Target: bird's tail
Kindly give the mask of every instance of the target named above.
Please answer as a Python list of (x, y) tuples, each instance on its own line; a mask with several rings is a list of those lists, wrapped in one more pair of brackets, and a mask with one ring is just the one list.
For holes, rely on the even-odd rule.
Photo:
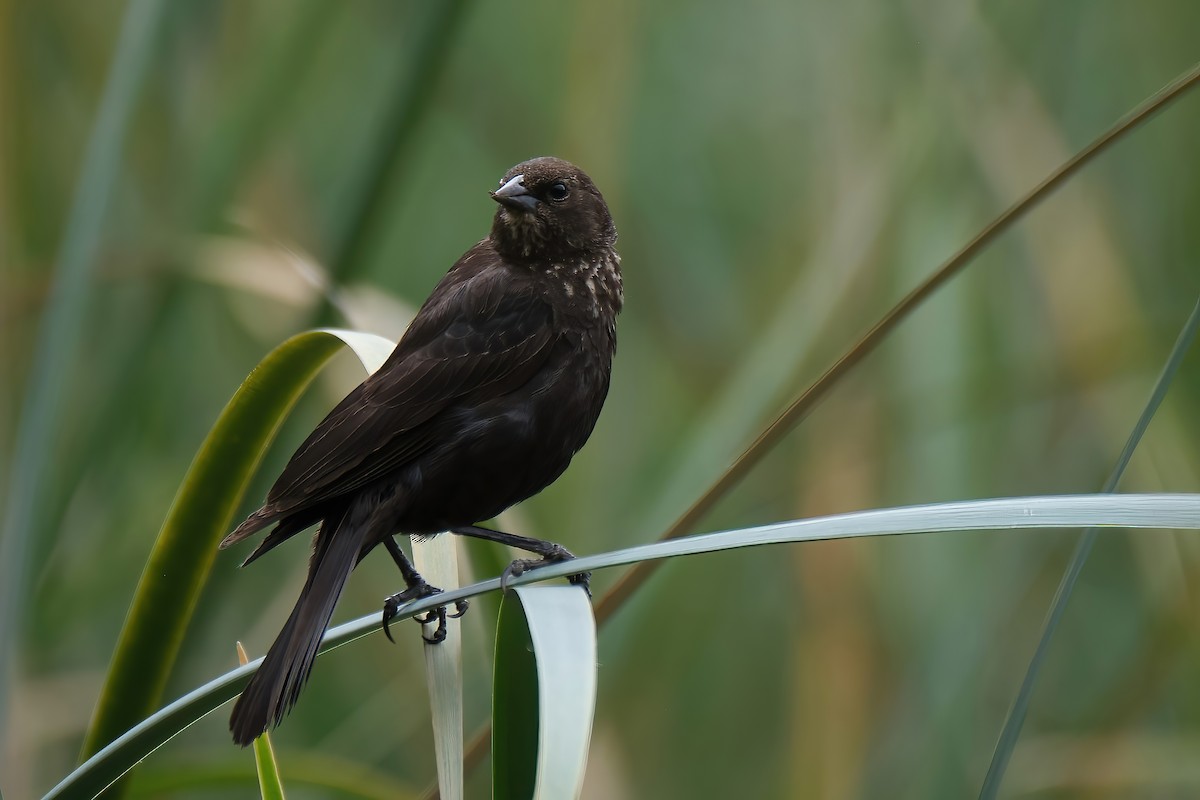
[(284, 515), (285, 511), (272, 504), (268, 504), (254, 512), (231, 533), (224, 538), (219, 545), (219, 549), (223, 550), (241, 541), (274, 522)]
[(295, 703), (311, 671), (320, 642), (348, 576), (356, 564), (367, 527), (350, 512), (326, 518), (317, 534), (307, 579), (296, 604), (283, 628), (269, 650), (261, 666), (235, 704), (230, 721), (230, 729), (237, 744), (247, 746), (268, 728), (278, 724)]

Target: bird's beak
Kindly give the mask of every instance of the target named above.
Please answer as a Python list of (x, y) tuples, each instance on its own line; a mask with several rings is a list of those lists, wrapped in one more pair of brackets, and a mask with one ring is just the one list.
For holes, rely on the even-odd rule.
[(495, 201), (509, 208), (526, 212), (531, 212), (539, 202), (537, 198), (528, 192), (524, 184), (524, 175), (519, 173), (490, 195)]

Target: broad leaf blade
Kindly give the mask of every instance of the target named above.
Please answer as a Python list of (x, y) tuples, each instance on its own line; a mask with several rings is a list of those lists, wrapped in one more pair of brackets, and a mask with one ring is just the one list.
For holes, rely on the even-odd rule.
[(594, 715), (597, 681), (597, 651), (595, 622), (589, 597), (581, 588), (570, 586), (517, 587), (514, 591), (524, 606), (538, 668), (539, 724), (542, 735), (537, 764), (537, 797), (546, 799), (578, 797), (582, 789)]
[(498, 633), (493, 705), (495, 730), (493, 740), (494, 798), (540, 798), (553, 799), (578, 797), (582, 789), (594, 713), (596, 689), (596, 632), (589, 597), (577, 587), (544, 586), (518, 588), (505, 601)]
[[(1046, 617), (1040, 637), (1002, 729), (980, 792), (980, 800), (992, 800), (997, 796), (1025, 720), (1037, 679), (1072, 594), (1098, 534), (1094, 527), (1083, 532), (1061, 581)], [(1200, 328), (1200, 301), (1198, 301), (1177, 338), (1150, 396), (1102, 490), (1106, 492), (1115, 492), (1136, 449), (1161, 404)]]
[(159, 703), (201, 591), (214, 562), (219, 541), (228, 532), (249, 481), (287, 414), (320, 368), (344, 345), (350, 346), (370, 370), (378, 365), (392, 345), (381, 337), (345, 331), (322, 330), (304, 333), (287, 340), (264, 358), (235, 393), (213, 426), (188, 470), (156, 540), (132, 601), (85, 741), (84, 756), (90, 756), (149, 715)]
[(539, 740), (537, 670), (528, 623), (521, 602), (512, 594), (506, 593), (502, 602), (497, 627), (493, 680), (493, 729), (492, 744), (493, 800), (526, 800), (533, 797), (536, 777), (538, 738)]
[[(1006, 498), (865, 511), (695, 536), (578, 558), (565, 564), (550, 565), (514, 578), (510, 585), (522, 585), (565, 575), (658, 559), (772, 544), (932, 532), (952, 533), (985, 530), (1088, 527), (1099, 526), (1200, 530), (1200, 494), (1104, 494), (1096, 495)], [(45, 798), (90, 798), (179, 732), (240, 693), (262, 659), (223, 675), (164, 707), (115, 740), (61, 781)], [(398, 618), (409, 618), (438, 606), (499, 589), (499, 579), (492, 579), (409, 604), (400, 610)], [(379, 614), (373, 613), (330, 629), (323, 638), (322, 653), (378, 631)], [(537, 666), (521, 671), (509, 666), (498, 680), (497, 698), (537, 697), (536, 687), (522, 689), (513, 679), (534, 672)], [(498, 635), (497, 670), (501, 660), (512, 661), (531, 641), (512, 650), (516, 635), (502, 629)], [(522, 616), (516, 622), (501, 615), (500, 625), (528, 629), (517, 603), (505, 603)], [(524, 701), (501, 711), (506, 714), (532, 705)], [(502, 749), (524, 739), (505, 737)], [(494, 751), (505, 757), (514, 755), (511, 749)], [(535, 765), (536, 755), (525, 760)]]

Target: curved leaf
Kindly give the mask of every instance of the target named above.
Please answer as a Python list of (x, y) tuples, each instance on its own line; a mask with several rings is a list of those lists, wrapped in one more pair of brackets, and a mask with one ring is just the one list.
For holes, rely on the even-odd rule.
[[(230, 748), (226, 748), (227, 755), (208, 753), (198, 758), (166, 759), (162, 765), (142, 767), (136, 780), (131, 783), (131, 796), (155, 800), (182, 795), (218, 797), (222, 794), (243, 793), (255, 779), (255, 767), (240, 753), (232, 753)], [(351, 759), (337, 756), (318, 750), (304, 751), (289, 749), (287, 771), (289, 784), (311, 796), (351, 797), (360, 800), (417, 800), (418, 795), (415, 789), (397, 780), (393, 775)]]
[(577, 587), (552, 586), (548, 587), (520, 587), (505, 596), (498, 627), (493, 696), (493, 797), (500, 799), (546, 798), (550, 800), (578, 797), (582, 790), (595, 705), (597, 657), (595, 621), (587, 594)]
[[(1060, 583), (1046, 617), (1039, 639), (1001, 731), (980, 791), (980, 800), (992, 800), (997, 796), (1025, 720), (1036, 681), (1073, 591), (1093, 546), (1097, 532), (1093, 527), (1083, 532)], [(1115, 492), (1136, 448), (1162, 402), (1200, 327), (1200, 301), (1198, 301), (1179, 334), (1147, 402), (1102, 490), (1106, 492)]]
[[(1099, 527), (1200, 529), (1200, 494), (1102, 494), (1052, 497), (1031, 497), (947, 503), (858, 512), (677, 539), (584, 557), (530, 571), (509, 581), (510, 588), (580, 572), (651, 560), (769, 544), (888, 535), (1003, 529)], [(213, 680), (165, 707), (119, 737), (67, 776), (45, 798), (90, 798), (169, 739), (238, 694), (262, 662), (262, 658)], [(500, 589), (500, 579), (492, 579), (411, 603), (400, 610), (398, 618), (411, 617), (441, 605)], [(323, 653), (379, 630), (379, 614), (373, 613), (328, 630), (322, 642)]]
[(89, 757), (150, 714), (159, 703), (202, 588), (214, 561), (219, 541), (226, 534), (249, 481), (288, 412), (320, 368), (343, 346), (349, 346), (370, 371), (378, 366), (394, 346), (383, 337), (347, 331), (323, 330), (304, 333), (289, 339), (266, 356), (241, 385), (213, 426), (188, 470), (156, 540), (136, 590), (84, 743), (84, 755)]
[(522, 604), (506, 593), (502, 602), (497, 627), (493, 674), (492, 718), (494, 731), (492, 741), (493, 799), (500, 800), (511, 798), (533, 798), (535, 789), (538, 736), (538, 698), (537, 672), (529, 626)]

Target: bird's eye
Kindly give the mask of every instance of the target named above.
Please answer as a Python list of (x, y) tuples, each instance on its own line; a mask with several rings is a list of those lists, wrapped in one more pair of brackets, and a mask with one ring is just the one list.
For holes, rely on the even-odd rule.
[(569, 195), (569, 190), (566, 184), (562, 182), (555, 182), (548, 187), (547, 195), (551, 200), (560, 202), (566, 199)]

